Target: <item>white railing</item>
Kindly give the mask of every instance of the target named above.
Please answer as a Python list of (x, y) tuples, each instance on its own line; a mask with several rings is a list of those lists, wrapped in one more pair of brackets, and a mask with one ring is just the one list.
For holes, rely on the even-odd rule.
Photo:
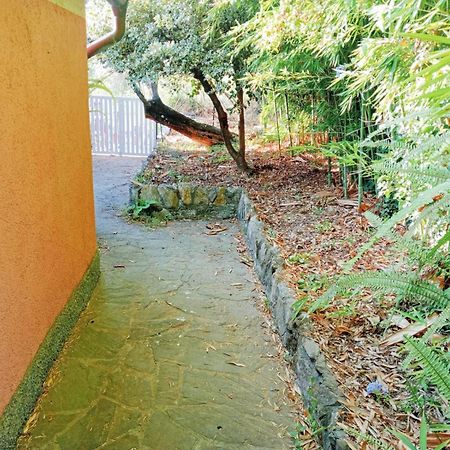
[(157, 127), (155, 122), (145, 118), (143, 106), (139, 99), (119, 97), (99, 96), (90, 96), (90, 116), (92, 151), (93, 154), (104, 155), (139, 156), (144, 157), (149, 155), (155, 150), (157, 142)]

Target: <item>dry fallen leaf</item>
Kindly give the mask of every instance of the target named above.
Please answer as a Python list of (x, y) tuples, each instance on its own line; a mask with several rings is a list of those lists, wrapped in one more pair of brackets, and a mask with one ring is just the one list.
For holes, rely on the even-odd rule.
[(226, 363), (232, 365), (239, 367), (247, 367), (244, 364), (238, 363), (231, 361)]
[(441, 432), (439, 433), (432, 433), (428, 434), (427, 439), (427, 446), (431, 448), (434, 448), (441, 444), (446, 443), (450, 446), (450, 432)]
[(438, 319), (439, 315), (435, 314), (429, 318), (427, 318), (425, 323), (414, 323), (403, 329), (402, 329), (383, 340), (380, 344), (382, 346), (388, 346), (396, 344), (403, 341), (405, 337), (409, 337), (414, 336), (424, 331), (428, 328)]

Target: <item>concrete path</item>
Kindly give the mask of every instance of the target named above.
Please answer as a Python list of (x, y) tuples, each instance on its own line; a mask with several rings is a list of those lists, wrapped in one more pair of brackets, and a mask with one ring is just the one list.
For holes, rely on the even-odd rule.
[(272, 337), (263, 326), (264, 319), (256, 306), (258, 298), (252, 271), (240, 261), (234, 237), (238, 230), (236, 225), (227, 222), (228, 231), (215, 236), (206, 235), (206, 222), (179, 222), (152, 231), (139, 224), (129, 224), (118, 215), (128, 198), (129, 178), (143, 165), (141, 160), (120, 158), (100, 157), (94, 159), (97, 223), (103, 275), (92, 299), (49, 377), (45, 393), (39, 401), (26, 435), (21, 438), (19, 449), (155, 449), (159, 450), (220, 449), (291, 449), (291, 443), (286, 431), (294, 422), (292, 406), (286, 397), (286, 386), (279, 376), (285, 377), (284, 365), (274, 357), (276, 350)]

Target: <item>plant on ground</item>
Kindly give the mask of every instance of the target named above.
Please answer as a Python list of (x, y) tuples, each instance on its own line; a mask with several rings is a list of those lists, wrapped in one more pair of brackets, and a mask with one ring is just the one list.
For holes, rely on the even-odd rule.
[(291, 430), (289, 432), (294, 444), (294, 448), (300, 450), (303, 448), (303, 441), (302, 437), (306, 435), (310, 438), (320, 439), (321, 435), (326, 429), (320, 422), (318, 418), (318, 402), (315, 396), (310, 392), (309, 397), (309, 403), (306, 411), (305, 418), (305, 424), (299, 423), (295, 424), (295, 427)]
[(320, 233), (326, 233), (330, 231), (334, 228), (333, 224), (330, 220), (326, 220), (324, 221), (319, 223), (315, 226), (315, 230)]
[(160, 208), (160, 204), (155, 201), (138, 199), (138, 200), (131, 204), (126, 210), (128, 215), (134, 219), (138, 219), (141, 215), (148, 212), (156, 207)]
[(151, 227), (157, 227), (172, 219), (171, 214), (165, 209), (162, 206), (157, 200), (147, 200), (139, 199), (133, 203), (125, 210), (125, 214), (132, 219), (141, 222)]
[[(421, 423), (420, 427), (419, 444), (417, 447), (408, 436), (395, 430), (391, 430), (392, 435), (396, 437), (408, 450), (428, 450), (427, 435), (429, 427), (426, 420), (426, 416), (422, 415)], [(376, 439), (372, 436), (362, 433), (357, 430), (347, 427), (345, 429), (348, 434), (355, 437), (360, 443), (364, 443), (370, 444), (373, 448), (381, 450), (396, 450), (393, 446), (386, 444), (380, 440)], [(433, 447), (436, 450), (445, 450), (450, 443), (450, 440), (447, 440)]]
[(355, 300), (350, 303), (338, 308), (338, 309), (334, 311), (330, 311), (326, 313), (326, 317), (332, 319), (345, 318), (354, 317), (358, 314), (357, 307), (357, 303)]
[(226, 147), (222, 145), (216, 145), (211, 147), (211, 152), (213, 156), (213, 163), (216, 164), (222, 164), (231, 160), (232, 159), (228, 153)]
[(294, 264), (303, 265), (308, 264), (311, 258), (311, 254), (303, 252), (305, 253), (295, 253), (289, 256), (287, 260), (290, 263)]

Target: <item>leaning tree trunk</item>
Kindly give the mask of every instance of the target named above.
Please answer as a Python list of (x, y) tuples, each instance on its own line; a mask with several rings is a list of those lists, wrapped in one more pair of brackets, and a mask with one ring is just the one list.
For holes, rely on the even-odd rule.
[[(194, 77), (200, 82), (205, 92), (210, 98), (218, 115), (218, 119), (222, 133), (224, 143), (228, 152), (236, 163), (239, 169), (247, 173), (251, 173), (252, 169), (248, 165), (245, 158), (245, 128), (242, 126), (244, 117), (243, 107), (240, 111), (240, 147), (239, 151), (236, 151), (233, 144), (233, 137), (229, 128), (228, 115), (222, 105), (215, 91), (204, 75), (200, 70), (196, 69), (193, 73)], [(244, 145), (242, 145), (242, 141), (244, 138)]]
[(152, 93), (152, 98), (148, 101), (137, 86), (133, 86), (134, 91), (144, 105), (145, 117), (170, 128), (203, 145), (210, 146), (223, 143), (224, 141), (221, 130), (213, 126), (198, 122), (184, 115), (164, 104), (159, 96), (156, 83), (151, 85)]

